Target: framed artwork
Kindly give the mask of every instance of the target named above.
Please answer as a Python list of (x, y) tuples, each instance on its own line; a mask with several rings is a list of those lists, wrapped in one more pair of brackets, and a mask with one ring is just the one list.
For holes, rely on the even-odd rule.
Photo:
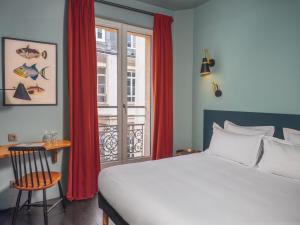
[(57, 44), (27, 40), (10, 38), (2, 37), (3, 49), (3, 88), (5, 89), (3, 97), (3, 102), (5, 106), (30, 106), (57, 105)]

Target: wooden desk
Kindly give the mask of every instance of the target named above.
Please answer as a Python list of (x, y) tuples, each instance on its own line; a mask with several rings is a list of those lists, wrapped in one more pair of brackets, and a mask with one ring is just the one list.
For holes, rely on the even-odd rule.
[[(46, 150), (51, 152), (52, 163), (56, 163), (57, 161), (57, 156), (58, 150), (65, 148), (67, 148), (71, 146), (71, 142), (67, 140), (59, 140), (52, 144), (53, 143), (46, 144), (45, 142), (44, 148), (45, 146)], [(10, 146), (14, 146), (12, 145), (3, 145), (5, 146), (0, 146), (0, 159), (3, 158), (8, 158), (10, 157), (10, 153), (8, 149)]]

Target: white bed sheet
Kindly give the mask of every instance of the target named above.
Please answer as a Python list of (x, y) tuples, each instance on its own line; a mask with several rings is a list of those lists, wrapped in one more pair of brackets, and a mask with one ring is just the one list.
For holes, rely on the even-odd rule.
[(223, 225), (227, 224), (236, 225), (300, 225), (300, 182), (271, 174), (264, 173), (255, 168), (250, 168), (218, 158), (207, 153), (199, 153), (190, 155), (155, 161), (118, 166), (104, 169), (99, 176), (99, 187), (102, 194), (115, 210), (131, 225)]

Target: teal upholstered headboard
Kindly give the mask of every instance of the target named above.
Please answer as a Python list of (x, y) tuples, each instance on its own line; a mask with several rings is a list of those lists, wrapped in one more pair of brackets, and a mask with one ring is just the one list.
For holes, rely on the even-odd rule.
[(246, 126), (269, 126), (267, 125), (275, 126), (275, 132), (274, 136), (279, 138), (283, 138), (283, 133), (282, 128), (286, 127), (289, 128), (300, 130), (300, 115), (280, 114), (266, 113), (244, 112), (225, 111), (209, 110), (204, 110), (204, 122), (203, 145), (203, 149), (207, 149), (209, 146), (212, 134), (212, 129), (213, 121), (223, 127), (224, 121), (228, 120), (239, 125)]

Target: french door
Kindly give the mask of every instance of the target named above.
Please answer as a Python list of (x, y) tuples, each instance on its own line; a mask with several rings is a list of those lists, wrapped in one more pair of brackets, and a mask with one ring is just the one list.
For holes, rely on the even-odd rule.
[(97, 61), (97, 89), (98, 103), (99, 133), (101, 162), (104, 167), (113, 165), (146, 160), (150, 159), (151, 155), (151, 56), (152, 34), (151, 30), (96, 18), (96, 29)]

